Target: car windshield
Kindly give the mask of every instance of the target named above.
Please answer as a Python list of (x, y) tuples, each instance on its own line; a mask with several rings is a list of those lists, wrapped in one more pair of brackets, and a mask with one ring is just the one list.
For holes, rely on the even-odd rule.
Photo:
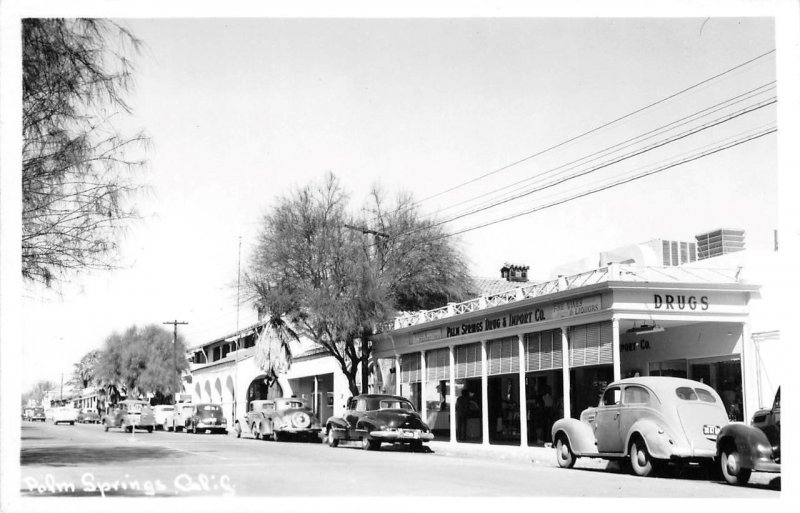
[(209, 411), (213, 412), (218, 411), (221, 409), (218, 405), (205, 405), (199, 408), (199, 409), (203, 411)]
[(379, 409), (402, 409), (412, 411), (414, 411), (414, 409), (410, 402), (399, 400), (394, 399), (390, 400), (381, 400), (380, 402)]
[(716, 403), (716, 400), (710, 392), (702, 388), (678, 387), (676, 390), (676, 394), (680, 399), (688, 401), (699, 401), (711, 403)]
[(303, 407), (303, 403), (299, 401), (290, 401), (283, 403), (284, 407), (287, 408), (301, 408)]

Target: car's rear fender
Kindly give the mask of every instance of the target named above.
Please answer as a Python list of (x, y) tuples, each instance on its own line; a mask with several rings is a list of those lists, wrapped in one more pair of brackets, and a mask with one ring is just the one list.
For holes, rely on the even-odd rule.
[(740, 455), (740, 466), (744, 468), (757, 469), (764, 463), (772, 463), (772, 447), (766, 435), (759, 429), (746, 424), (737, 422), (728, 424), (723, 427), (720, 432), (717, 439), (717, 450), (718, 456), (724, 449), (728, 449), (732, 444)]
[(633, 424), (626, 435), (624, 450), (627, 455), (631, 442), (638, 438), (643, 439), (647, 450), (652, 457), (660, 459), (669, 459), (671, 455), (675, 452), (673, 447), (680, 442), (674, 437), (660, 426), (651, 420), (647, 419), (642, 419)]
[(347, 422), (344, 419), (336, 417), (332, 417), (327, 420), (326, 425), (326, 431), (332, 431), (335, 438), (347, 438), (348, 426)]
[(586, 454), (597, 454), (596, 440), (591, 425), (578, 419), (568, 418), (562, 418), (555, 422), (552, 428), (552, 438), (554, 442), (557, 442), (559, 436), (565, 436), (573, 453), (579, 456)]

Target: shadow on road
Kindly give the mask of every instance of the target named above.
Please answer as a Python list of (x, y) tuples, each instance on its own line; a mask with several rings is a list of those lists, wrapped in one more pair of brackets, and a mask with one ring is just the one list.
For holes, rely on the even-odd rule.
[(30, 440), (47, 440), (52, 439), (52, 437), (46, 436), (38, 436), (31, 433), (37, 431), (31, 427), (23, 425), (21, 428), (21, 441)]
[(20, 462), (21, 466), (44, 465), (57, 467), (66, 466), (74, 466), (86, 464), (107, 465), (122, 464), (139, 460), (168, 458), (172, 459), (185, 457), (184, 453), (160, 447), (99, 447), (93, 448), (79, 447), (55, 446), (42, 448), (29, 448), (21, 450)]
[[(669, 465), (658, 470), (654, 475), (654, 477), (665, 479), (669, 479), (693, 481), (709, 481), (730, 486), (715, 471), (698, 466), (688, 466)], [(590, 468), (583, 468), (575, 467), (574, 470), (589, 472), (611, 473), (622, 474), (632, 474), (625, 464), (621, 465), (618, 462), (610, 461), (606, 469)], [(768, 484), (760, 483), (747, 483), (746, 488), (781, 491), (781, 478), (778, 476), (770, 480)]]

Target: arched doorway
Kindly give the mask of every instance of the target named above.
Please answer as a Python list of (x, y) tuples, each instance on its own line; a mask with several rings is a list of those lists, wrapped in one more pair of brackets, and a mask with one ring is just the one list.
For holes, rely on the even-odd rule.
[(272, 399), (283, 397), (283, 390), (280, 384), (277, 382), (272, 383), (272, 385), (268, 388), (263, 375), (251, 381), (248, 387), (247, 394), (247, 400), (246, 411), (249, 411), (250, 401)]

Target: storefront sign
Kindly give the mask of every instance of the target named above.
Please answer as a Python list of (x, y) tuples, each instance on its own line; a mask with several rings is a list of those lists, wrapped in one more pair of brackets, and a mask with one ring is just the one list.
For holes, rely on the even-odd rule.
[(501, 316), (491, 317), (471, 322), (446, 327), (446, 335), (448, 338), (463, 335), (486, 332), (498, 329), (523, 325), (542, 321), (546, 320), (544, 310), (536, 308), (532, 310)]
[(699, 310), (704, 311), (708, 310), (710, 303), (708, 296), (700, 296), (680, 294), (660, 294), (658, 293), (653, 295), (653, 303), (656, 310)]
[(650, 342), (645, 339), (640, 339), (642, 340), (632, 342), (622, 343), (620, 345), (620, 350), (623, 352), (629, 352), (641, 350), (650, 350)]
[(409, 343), (411, 345), (417, 344), (440, 339), (442, 338), (442, 332), (440, 328), (436, 328), (418, 332), (413, 334)]
[(581, 298), (568, 300), (553, 304), (553, 318), (557, 319), (561, 319), (578, 315), (597, 312), (601, 310), (601, 295), (597, 295)]

